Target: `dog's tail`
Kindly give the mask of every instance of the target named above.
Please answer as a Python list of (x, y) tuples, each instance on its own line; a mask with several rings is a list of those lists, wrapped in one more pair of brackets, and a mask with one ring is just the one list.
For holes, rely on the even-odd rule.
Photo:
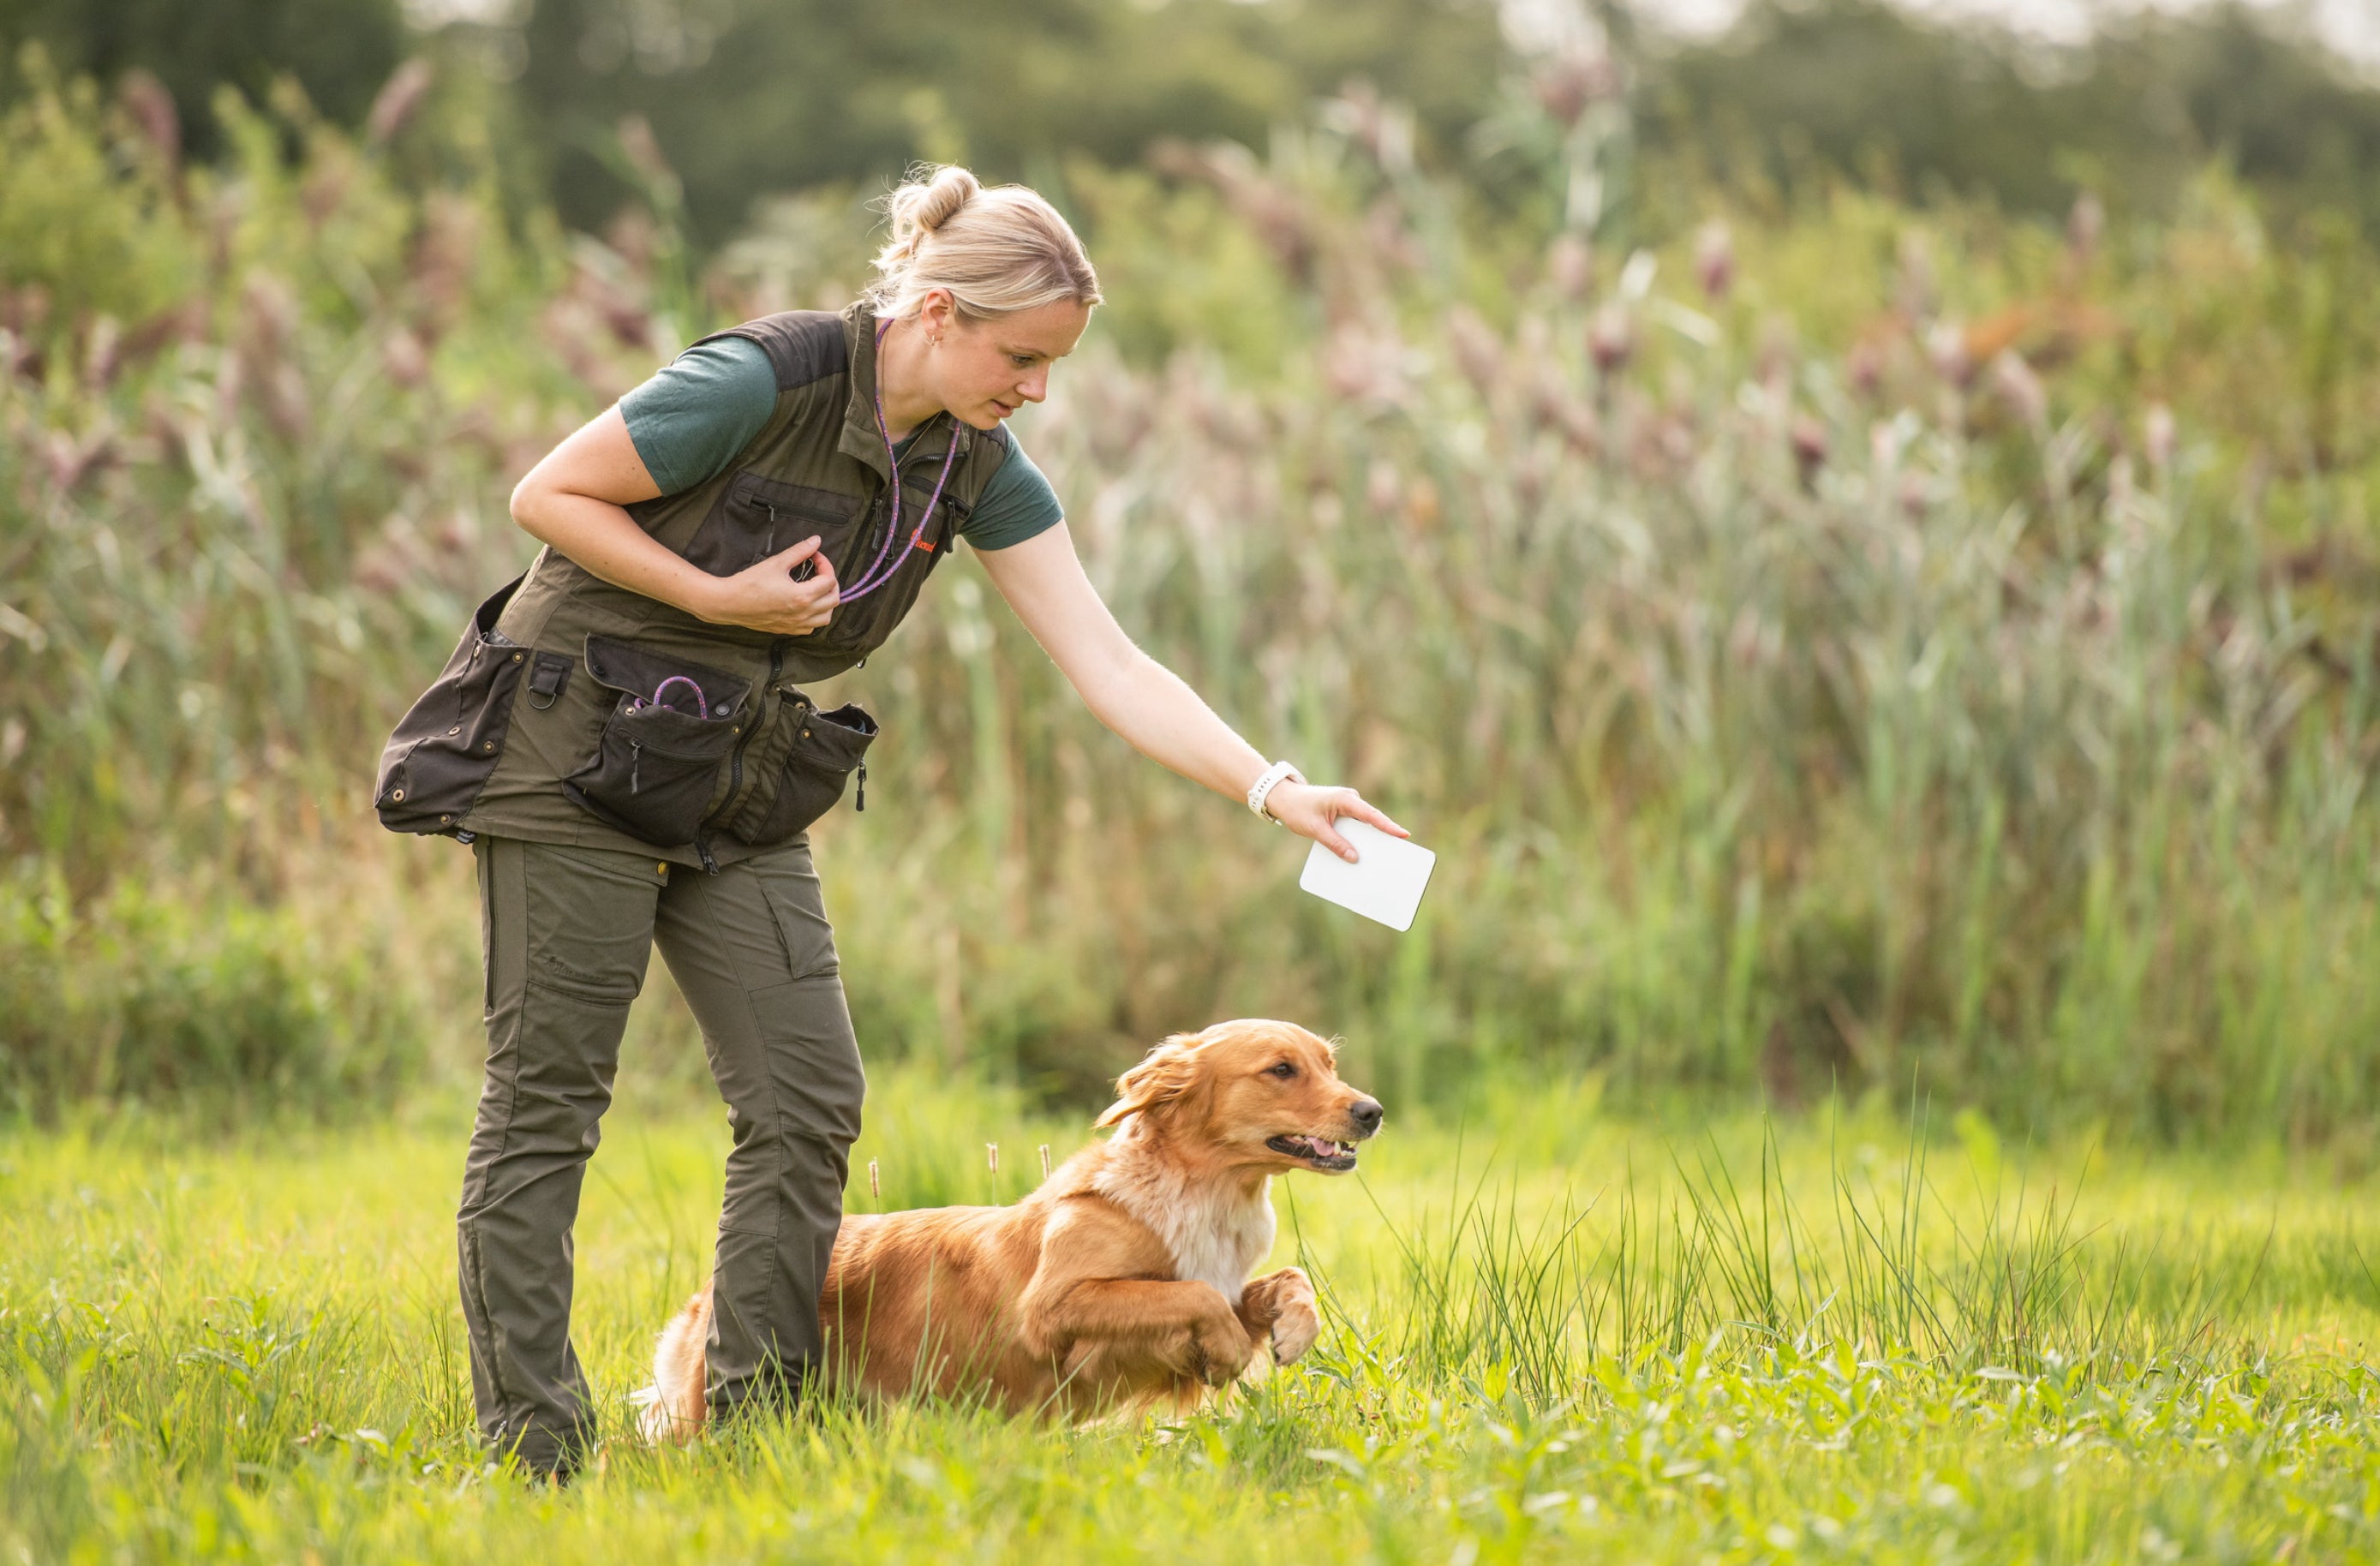
[(631, 1394), (631, 1402), (640, 1410), (638, 1421), (638, 1433), (649, 1444), (683, 1443), (691, 1440), (702, 1428), (707, 1412), (706, 1385), (706, 1350), (711, 1306), (708, 1286), (672, 1318), (660, 1336), (654, 1355), (654, 1383)]

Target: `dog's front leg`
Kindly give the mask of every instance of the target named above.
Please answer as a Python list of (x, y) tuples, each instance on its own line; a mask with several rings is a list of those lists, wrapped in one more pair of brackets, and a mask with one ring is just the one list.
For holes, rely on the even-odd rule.
[(1318, 1337), (1319, 1329), (1317, 1296), (1307, 1274), (1292, 1266), (1250, 1281), (1244, 1292), (1238, 1316), (1252, 1340), (1269, 1337), (1275, 1365), (1286, 1366), (1303, 1356)]
[(1062, 1362), (1083, 1363), (1082, 1349), (1095, 1345), (1111, 1351), (1101, 1357), (1115, 1364), (1121, 1356), (1113, 1351), (1137, 1351), (1174, 1373), (1216, 1388), (1231, 1382), (1245, 1367), (1256, 1348), (1250, 1334), (1220, 1292), (1205, 1282), (1126, 1279), (1078, 1279), (1057, 1289), (1028, 1294), (1021, 1324), (1029, 1341)]

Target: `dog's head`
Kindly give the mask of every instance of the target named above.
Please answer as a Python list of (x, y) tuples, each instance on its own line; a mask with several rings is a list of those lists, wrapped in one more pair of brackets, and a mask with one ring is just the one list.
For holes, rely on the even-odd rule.
[(1355, 1143), (1378, 1133), (1385, 1114), (1381, 1104), (1338, 1077), (1332, 1044), (1294, 1025), (1260, 1019), (1217, 1024), (1198, 1033), (1170, 1037), (1119, 1079), (1118, 1099), (1097, 1123), (1111, 1127), (1140, 1115), (1189, 1141), (1203, 1143), (1233, 1163), (1280, 1171), (1301, 1168), (1336, 1174), (1356, 1167)]

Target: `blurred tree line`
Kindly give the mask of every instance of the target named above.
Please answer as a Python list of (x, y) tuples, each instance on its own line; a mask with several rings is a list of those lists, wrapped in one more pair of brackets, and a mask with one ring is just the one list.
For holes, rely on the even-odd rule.
[(1930, 25), (1877, 0), (1759, 0), (1732, 31), (1709, 44), (1675, 50), (1646, 73), (1636, 106), (1638, 133), (1649, 146), (1679, 153), (1732, 188), (1767, 183), (1786, 189), (1812, 176), (1851, 175), (1888, 193), (1919, 199), (1945, 193), (1988, 198), (2010, 211), (2062, 213), (2083, 188), (2150, 213), (2168, 210), (2208, 160), (2220, 160), (2285, 210), (2345, 209), (2380, 233), (2380, 90), (2317, 42), (2297, 17), (2231, 5), (2112, 19), (2084, 45), (2058, 49), (1985, 28)]
[[(657, 169), (693, 243), (708, 251), (733, 237), (765, 195), (832, 184), (876, 185), (911, 159), (965, 160), (991, 176), (1050, 182), (1064, 157), (1132, 166), (1160, 140), (1262, 141), (1353, 78), (1413, 108), (1418, 155), (1442, 163), (1463, 158), (1511, 62), (1493, 0), (990, 0), (963, 6), (925, 0), (495, 0), (407, 12), (398, 0), (0, 0), (0, 45), (40, 42), (62, 73), (158, 82), (175, 103), (189, 156), (212, 160), (225, 146), (215, 94), (225, 86), (261, 103), (285, 76), (333, 122), (361, 127), (408, 59), (422, 59), (407, 89), (449, 109), (464, 102), (520, 195), (544, 197), (569, 225), (594, 229), (624, 204), (652, 200)], [(1904, 197), (1981, 197), (2012, 211), (2063, 213), (2080, 189), (2150, 213), (2168, 207), (2208, 159), (2225, 160), (2282, 210), (2341, 209), (2380, 230), (2380, 89), (2330, 55), (2288, 18), (2230, 5), (2113, 22), (2085, 46), (2059, 49), (1989, 29), (1919, 21), (1881, 0), (1756, 0), (1735, 28), (1715, 40), (1666, 40), (1633, 25), (1623, 0), (1585, 0), (1626, 62), (1579, 61), (1538, 79), (1551, 96), (1623, 92), (1649, 166), (1786, 200), (1808, 185), (1845, 177)], [(650, 126), (650, 140), (619, 134), (630, 115)]]

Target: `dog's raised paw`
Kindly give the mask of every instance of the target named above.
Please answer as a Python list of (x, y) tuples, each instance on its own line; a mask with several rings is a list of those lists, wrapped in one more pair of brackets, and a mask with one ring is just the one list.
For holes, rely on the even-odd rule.
[(1310, 1299), (1294, 1299), (1284, 1302), (1272, 1328), (1271, 1345), (1274, 1363), (1281, 1367), (1293, 1364), (1309, 1350), (1318, 1335), (1319, 1326), (1318, 1316)]

